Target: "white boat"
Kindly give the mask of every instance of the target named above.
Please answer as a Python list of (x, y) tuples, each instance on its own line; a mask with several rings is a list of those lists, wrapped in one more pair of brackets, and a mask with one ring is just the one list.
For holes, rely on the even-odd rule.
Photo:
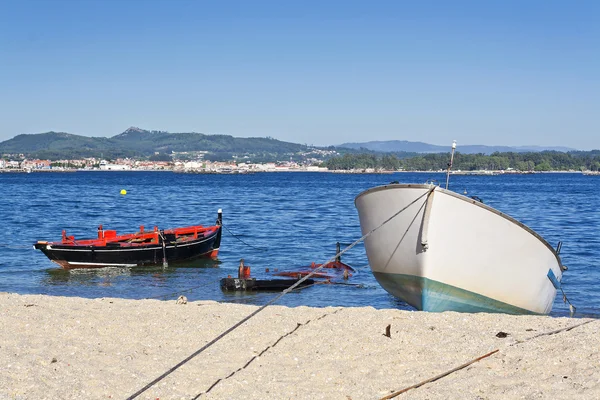
[(434, 185), (424, 184), (392, 184), (369, 189), (359, 194), (355, 200), (363, 236), (374, 230), (365, 240), (366, 254), (375, 277), (385, 290), (419, 310), (427, 311), (498, 312), (517, 314), (546, 314), (550, 312), (565, 268), (559, 256), (560, 246), (556, 250), (533, 230), (516, 220), (481, 202)]

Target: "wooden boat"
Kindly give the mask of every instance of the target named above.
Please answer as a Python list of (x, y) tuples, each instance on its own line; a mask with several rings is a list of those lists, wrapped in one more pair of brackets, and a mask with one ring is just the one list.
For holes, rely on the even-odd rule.
[[(289, 288), (298, 282), (298, 280), (292, 279), (267, 279), (245, 278), (236, 278), (228, 277), (220, 279), (220, 286), (223, 291), (281, 291)], [(307, 279), (298, 285), (298, 288), (301, 288), (312, 285), (316, 282), (312, 279)]]
[[(334, 261), (324, 264), (317, 264), (313, 262), (309, 266), (304, 266), (294, 270), (277, 271), (272, 274), (274, 275), (295, 278), (299, 279), (310, 274), (312, 278), (329, 280), (336, 279), (347, 279), (357, 272), (353, 267), (342, 262), (339, 255)], [(340, 254), (340, 244), (339, 241), (336, 245), (336, 254)], [(318, 267), (322, 267), (318, 272), (314, 272)]]
[(52, 261), (66, 269), (81, 268), (124, 267), (150, 266), (187, 261), (202, 257), (216, 258), (220, 247), (222, 231), (222, 213), (219, 209), (217, 220), (214, 226), (204, 226), (200, 225), (161, 230), (156, 227), (151, 231), (146, 231), (142, 225), (138, 233), (118, 235), (115, 230), (105, 230), (101, 225), (98, 229), (98, 238), (77, 240), (72, 236), (68, 236), (63, 230), (62, 240), (57, 242), (38, 241), (33, 247), (40, 250)]
[[(354, 268), (339, 261), (334, 261), (324, 265), (322, 269), (311, 276), (314, 278), (329, 279), (342, 278), (346, 272), (346, 277), (351, 277), (356, 272)], [(323, 264), (312, 263), (311, 265), (305, 266), (295, 270), (274, 272), (272, 275), (296, 278), (301, 278), (310, 274), (317, 268), (322, 266)]]
[(494, 312), (518, 314), (546, 314), (550, 312), (565, 268), (559, 256), (560, 244), (556, 250), (538, 234), (522, 223), (479, 201), (433, 185), (423, 184), (392, 184), (369, 189), (359, 194), (355, 200), (363, 234), (376, 230), (364, 240), (370, 266), (377, 280), (385, 290), (419, 310), (432, 311)]

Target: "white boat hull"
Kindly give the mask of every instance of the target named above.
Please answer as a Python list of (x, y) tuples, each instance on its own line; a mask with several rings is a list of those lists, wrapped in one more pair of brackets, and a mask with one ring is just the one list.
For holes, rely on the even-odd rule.
[[(375, 229), (365, 240), (365, 247), (371, 268), (376, 278), (385, 290), (420, 310), (429, 311), (499, 312), (517, 314), (547, 314), (551, 310), (562, 275), (562, 264), (554, 249), (534, 231), (510, 217), (482, 203), (436, 186), (392, 184), (371, 189), (358, 195), (355, 202), (363, 235)], [(381, 227), (382, 223), (407, 206), (409, 207)], [(408, 205), (421, 196), (413, 205)]]

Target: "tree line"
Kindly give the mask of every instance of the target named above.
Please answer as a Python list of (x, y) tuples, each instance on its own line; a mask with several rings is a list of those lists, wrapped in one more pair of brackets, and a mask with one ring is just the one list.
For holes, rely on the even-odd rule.
[[(530, 171), (538, 172), (551, 171), (586, 170), (600, 171), (600, 150), (587, 151), (563, 152), (552, 151), (519, 153), (513, 152), (485, 154), (465, 154), (458, 152), (454, 156), (453, 169), (466, 171), (485, 170), (507, 170), (512, 169), (525, 172)], [(408, 157), (403, 154), (399, 155), (390, 153), (382, 155), (372, 154), (347, 154), (327, 160), (324, 164), (329, 170), (380, 169), (387, 170), (432, 171), (443, 170), (447, 168), (450, 158), (450, 153), (434, 153)]]

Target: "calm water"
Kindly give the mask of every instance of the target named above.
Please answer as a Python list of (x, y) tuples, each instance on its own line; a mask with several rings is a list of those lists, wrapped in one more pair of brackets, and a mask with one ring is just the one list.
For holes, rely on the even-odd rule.
[[(360, 237), (358, 218), (353, 202), (356, 195), (365, 189), (392, 181), (421, 183), (429, 179), (445, 180), (443, 174), (385, 174), (271, 173), (244, 175), (194, 175), (163, 172), (78, 172), (69, 173), (0, 174), (0, 213), (4, 227), (0, 232), (0, 291), (68, 296), (175, 299), (183, 289), (189, 300), (209, 299), (218, 301), (263, 304), (273, 297), (274, 293), (236, 294), (223, 293), (218, 286), (219, 278), (236, 274), (240, 258), (244, 258), (256, 276), (264, 275), (264, 268), (292, 268), (326, 260), (335, 254), (335, 242), (349, 244)], [(578, 174), (538, 174), (518, 176), (453, 176), (450, 183), (453, 190), (479, 196), (486, 203), (529, 225), (553, 245), (563, 240), (562, 260), (569, 268), (563, 279), (564, 290), (577, 309), (577, 316), (600, 316), (600, 197), (596, 194), (600, 184), (600, 176), (585, 176)], [(236, 237), (225, 230), (218, 262), (210, 261), (198, 262), (188, 267), (141, 269), (112, 269), (64, 271), (31, 246), (38, 240), (59, 240), (62, 228), (77, 238), (95, 237), (97, 225), (123, 233), (135, 232), (140, 225), (165, 228), (195, 224), (212, 224), (220, 207), (224, 213), (224, 224)], [(350, 282), (363, 284), (363, 287), (320, 285), (284, 296), (278, 303), (290, 306), (372, 306), (376, 308), (412, 308), (384, 292), (370, 273), (363, 245), (358, 245), (343, 256), (343, 260), (360, 271)], [(552, 315), (568, 315), (569, 311), (558, 294)], [(121, 189), (127, 189), (126, 197), (119, 194)]]

